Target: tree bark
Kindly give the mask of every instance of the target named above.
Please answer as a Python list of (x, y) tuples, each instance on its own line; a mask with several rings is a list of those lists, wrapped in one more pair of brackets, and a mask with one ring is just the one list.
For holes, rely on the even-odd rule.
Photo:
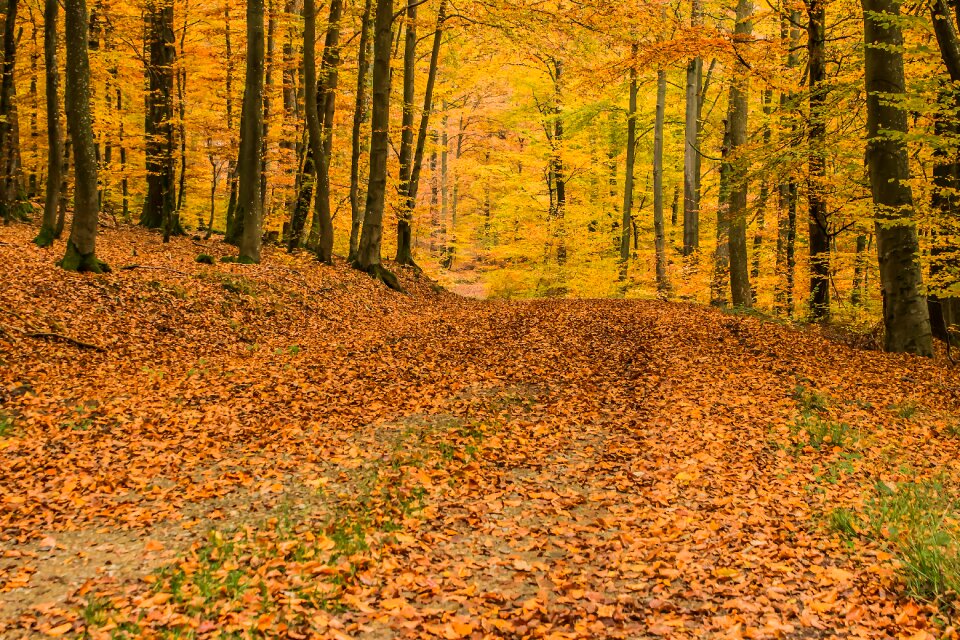
[(247, 0), (246, 16), (247, 24), (247, 49), (243, 116), (241, 120), (242, 133), (237, 204), (235, 215), (243, 221), (242, 233), (239, 240), (239, 261), (245, 263), (260, 263), (261, 254), (262, 231), (261, 180), (262, 164), (260, 156), (263, 134), (264, 56), (264, 0)]
[(356, 260), (359, 243), (360, 231), (363, 221), (363, 209), (360, 203), (360, 163), (362, 147), (362, 126), (366, 118), (366, 85), (369, 72), (369, 55), (372, 7), (372, 0), (365, 0), (364, 8), (361, 20), (361, 32), (358, 50), (358, 76), (352, 128), (351, 147), (350, 202), (351, 206), (351, 229), (348, 261)]
[(826, 96), (825, 0), (807, 0), (808, 22), (808, 80), (809, 99), (808, 158), (809, 172), (807, 197), (809, 213), (810, 287), (810, 308), (812, 320), (828, 322), (830, 315), (830, 236), (828, 228), (828, 216), (824, 191), (825, 171), (826, 121), (824, 112)]
[(626, 165), (625, 170), (620, 249), (620, 260), (619, 281), (625, 281), (627, 277), (630, 253), (630, 240), (633, 200), (636, 144), (636, 124), (638, 93), (638, 75), (635, 59), (638, 52), (638, 43), (633, 43), (631, 50), (631, 54), (634, 60), (630, 68), (629, 99), (627, 117)]
[(6, 0), (2, 46), (3, 58), (0, 67), (0, 212), (6, 224), (15, 219), (24, 219), (27, 205), (22, 183), (18, 127), (18, 118), (16, 106), (15, 67), (18, 39), (16, 29), (19, 0)]
[(66, 62), (66, 85), (65, 96), (68, 125), (73, 142), (75, 187), (74, 192), (74, 216), (64, 258), (59, 263), (64, 270), (101, 273), (110, 269), (96, 258), (96, 241), (99, 211), (99, 199), (97, 189), (97, 167), (90, 100), (90, 69), (87, 48), (88, 28), (86, 0), (67, 0), (65, 4)]
[[(729, 253), (731, 300), (734, 307), (751, 307), (752, 299), (749, 279), (746, 231), (746, 218), (747, 214), (749, 158), (746, 151), (748, 110), (748, 80), (749, 68), (741, 61), (738, 65), (738, 77), (730, 85), (730, 152), (732, 159), (729, 198)], [(736, 12), (736, 26), (734, 32), (734, 45), (747, 43), (752, 34), (751, 16), (753, 9), (751, 0), (738, 0)]]
[(666, 71), (662, 68), (657, 71), (657, 90), (653, 157), (654, 223), (657, 289), (660, 296), (665, 297), (669, 294), (670, 288), (667, 272), (666, 240), (664, 227), (663, 174), (664, 117), (666, 94)]
[(907, 114), (902, 104), (905, 93), (902, 32), (899, 21), (900, 5), (899, 0), (862, 0), (864, 13), (865, 63), (865, 86), (867, 97), (867, 146), (866, 153), (874, 202), (880, 276), (883, 299), (886, 351), (933, 355), (931, 329), (926, 300), (922, 292), (922, 277), (919, 262), (919, 246), (913, 215), (913, 201), (909, 181), (909, 169), (907, 147), (904, 138), (908, 130)]
[(57, 57), (59, 0), (44, 0), (44, 48), (47, 128), (48, 143), (46, 188), (43, 219), (40, 231), (34, 241), (38, 246), (45, 247), (50, 246), (59, 235), (57, 231), (57, 221), (62, 175), (63, 150), (59, 112), (59, 70)]
[(396, 261), (400, 264), (413, 266), (412, 250), (411, 225), (412, 209), (409, 196), (413, 168), (415, 75), (417, 35), (416, 28), (418, 3), (408, 0), (406, 11), (405, 38), (403, 62), (403, 86), (401, 134), (401, 143), (399, 155), (400, 167), (400, 179), (398, 185), (400, 200), (398, 216)]
[(175, 60), (174, 9), (172, 0), (155, 0), (148, 5), (146, 14), (149, 60), (145, 67), (148, 88), (145, 97), (145, 148), (147, 191), (140, 219), (141, 226), (163, 230), (164, 241), (168, 241), (171, 235), (183, 233), (175, 214), (176, 208), (173, 103)]
[(366, 206), (355, 267), (383, 281), (392, 288), (401, 289), (395, 276), (381, 265), (381, 246), (387, 174), (387, 159), (389, 148), (390, 63), (392, 38), (393, 0), (377, 0), (374, 39), (373, 72), (373, 100), (371, 122), (370, 162)]
[(718, 203), (716, 223), (716, 240), (713, 269), (711, 284), (711, 304), (715, 306), (726, 306), (728, 299), (727, 295), (730, 265), (729, 245), (730, 223), (729, 211), (730, 203), (730, 186), (733, 169), (730, 160), (729, 154), (731, 136), (730, 115), (730, 108), (723, 123), (724, 129), (719, 176), (719, 184)]
[[(686, 72), (685, 117), (684, 138), (685, 142), (684, 157), (684, 183), (683, 256), (689, 256), (699, 249), (699, 146), (701, 90), (701, 79), (703, 63), (701, 57), (697, 56), (689, 61)], [(691, 0), (691, 27), (698, 28), (702, 22), (702, 9), (701, 0)]]

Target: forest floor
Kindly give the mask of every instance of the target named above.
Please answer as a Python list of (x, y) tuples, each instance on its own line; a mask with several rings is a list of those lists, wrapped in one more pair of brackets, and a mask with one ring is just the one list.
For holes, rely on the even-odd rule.
[(680, 638), (956, 637), (951, 625), (958, 568), (954, 489), (960, 476), (960, 372), (945, 362), (854, 350), (807, 330), (688, 304), (614, 300), (483, 301), (458, 297), (406, 272), (407, 295), (395, 293), (342, 265), (321, 268), (308, 256), (267, 249), (263, 265), (196, 264), (196, 254), (229, 255), (224, 244), (180, 238), (165, 247), (156, 235), (137, 230), (105, 230), (98, 252), (115, 270), (103, 276), (67, 274), (54, 266), (63, 245), (50, 252), (30, 245), (31, 227), (0, 228), (0, 617), (0, 637), (67, 637)]

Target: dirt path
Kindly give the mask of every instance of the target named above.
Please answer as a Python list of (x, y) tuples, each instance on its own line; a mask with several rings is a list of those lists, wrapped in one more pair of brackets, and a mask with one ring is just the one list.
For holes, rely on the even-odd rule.
[[(169, 249), (133, 233), (107, 236), (105, 256), (118, 264), (133, 245), (144, 264), (158, 258), (185, 273), (128, 271), (95, 279), (52, 273), (45, 254), (33, 248), (7, 257), (19, 274), (0, 282), (0, 295), (14, 302), (2, 325), (44, 327), (110, 347), (104, 353), (8, 336), (0, 343), (2, 408), (9, 424), (0, 438), (0, 637), (9, 638), (88, 633), (91, 637), (407, 637), (476, 638), (932, 637), (937, 608), (905, 599), (894, 556), (862, 531), (846, 537), (828, 523), (838, 508), (862, 515), (876, 483), (957, 474), (960, 375), (938, 364), (848, 349), (787, 327), (688, 305), (632, 301), (550, 301), (515, 303), (463, 299), (409, 279), (412, 296), (396, 296), (346, 268), (319, 269), (305, 257), (270, 256), (264, 267), (198, 267), (187, 244)], [(800, 412), (807, 397), (848, 439), (810, 445)], [(49, 298), (57, 286), (74, 295)]]

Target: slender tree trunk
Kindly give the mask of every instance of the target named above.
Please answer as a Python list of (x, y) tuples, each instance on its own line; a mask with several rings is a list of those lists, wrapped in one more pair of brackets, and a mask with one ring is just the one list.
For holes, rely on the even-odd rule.
[[(795, 248), (798, 188), (795, 176), (788, 171), (782, 178), (778, 187), (780, 210), (778, 229), (777, 274), (777, 289), (775, 293), (775, 304), (778, 310), (785, 311), (789, 318), (793, 316), (794, 303)], [(789, 77), (799, 65), (800, 33), (800, 12), (794, 9), (788, 16), (785, 12), (781, 17), (781, 40), (785, 42), (788, 53), (786, 59), (785, 72)], [(780, 97), (780, 117), (786, 121), (791, 141), (796, 141), (798, 137), (797, 95), (791, 92), (783, 91)]]
[(670, 288), (667, 272), (666, 240), (664, 226), (663, 177), (663, 134), (666, 91), (666, 71), (661, 68), (657, 74), (657, 91), (654, 136), (653, 178), (654, 198), (654, 225), (656, 264), (656, 277), (658, 293), (664, 297), (669, 294)]
[(362, 147), (362, 126), (366, 118), (366, 85), (369, 72), (369, 55), (372, 7), (372, 0), (365, 0), (364, 8), (361, 20), (361, 32), (358, 50), (358, 77), (352, 131), (350, 194), (351, 212), (351, 230), (348, 260), (352, 262), (356, 260), (359, 243), (360, 231), (363, 221), (363, 209), (360, 202), (360, 163)]
[(400, 165), (400, 178), (398, 186), (400, 201), (398, 216), (396, 261), (400, 264), (413, 265), (411, 238), (411, 224), (412, 210), (408, 196), (411, 184), (413, 167), (415, 78), (417, 33), (416, 29), (417, 13), (417, 3), (408, 1), (406, 11), (405, 38), (403, 64), (403, 93), (401, 133), (401, 143), (399, 155)]
[(22, 178), (21, 171), (17, 113), (15, 99), (15, 66), (17, 47), (17, 17), (19, 0), (6, 0), (5, 5), (2, 49), (4, 58), (0, 64), (0, 211), (5, 222), (25, 218), (23, 207), (26, 199), (21, 182)]
[[(230, 244), (237, 245), (242, 231), (242, 220), (236, 214), (238, 191), (239, 154), (243, 144), (243, 135), (244, 109), (241, 104), (240, 130), (238, 145), (236, 150), (237, 158), (231, 158), (228, 167), (229, 194), (225, 225), (225, 241)], [(233, 78), (235, 71), (232, 46), (232, 37), (230, 3), (226, 2), (224, 6), (225, 52), (226, 75), (225, 80), (225, 104), (227, 129), (231, 134), (234, 130), (233, 123), (234, 104), (233, 95)]]
[[(762, 176), (757, 208), (757, 224), (754, 236), (751, 270), (752, 294), (752, 300), (756, 304), (758, 293), (757, 288), (760, 275), (761, 259), (761, 251), (766, 223), (766, 210), (769, 199), (769, 180)], [(772, 101), (773, 91), (770, 87), (763, 91), (762, 98), (762, 105), (764, 116), (764, 121), (762, 127), (762, 138), (765, 149), (769, 149), (772, 138), (772, 133), (770, 125), (770, 120), (773, 110)]]
[(439, 180), (440, 198), (440, 216), (443, 221), (442, 240), (442, 246), (440, 264), (444, 269), (449, 269), (452, 265), (453, 254), (450, 239), (453, 229), (454, 222), (450, 218), (450, 226), (447, 225), (449, 206), (449, 138), (448, 131), (449, 125), (448, 116), (444, 114), (441, 125), (440, 142)]
[[(742, 62), (738, 67), (738, 79), (733, 81), (730, 88), (730, 153), (732, 157), (732, 169), (729, 196), (729, 249), (731, 300), (734, 307), (751, 307), (752, 301), (749, 277), (746, 232), (749, 160), (745, 147), (747, 143), (748, 93), (748, 79), (749, 69)], [(735, 46), (747, 43), (752, 34), (751, 16), (753, 9), (751, 0), (738, 0), (736, 15), (737, 22), (734, 33)]]
[(184, 6), (183, 25), (179, 45), (179, 56), (180, 64), (177, 70), (178, 116), (178, 122), (180, 153), (180, 163), (179, 180), (176, 203), (176, 215), (178, 222), (181, 218), (181, 213), (185, 205), (186, 187), (187, 152), (186, 129), (185, 125), (186, 107), (185, 97), (186, 93), (187, 73), (185, 62), (185, 40), (188, 27), (189, 7), (189, 2), (185, 1)]
[(389, 148), (390, 59), (391, 55), (393, 11), (393, 0), (377, 0), (374, 39), (373, 72), (373, 99), (371, 123), (370, 163), (366, 207), (355, 266), (388, 284), (392, 288), (399, 289), (400, 285), (395, 276), (381, 266), (381, 246), (387, 174), (387, 159)]
[(903, 39), (899, 21), (900, 5), (899, 0), (862, 0), (864, 13), (865, 63), (865, 85), (867, 97), (867, 159), (874, 203), (885, 330), (885, 347), (887, 351), (932, 356), (932, 335), (919, 262), (919, 246), (913, 215), (913, 201), (909, 181), (909, 164), (905, 136), (908, 130), (907, 114), (902, 102), (905, 96), (905, 86), (902, 47)]
[(99, 211), (99, 201), (97, 189), (97, 170), (90, 100), (90, 69), (87, 48), (88, 29), (86, 0), (67, 0), (65, 4), (66, 63), (66, 85), (65, 96), (68, 125), (73, 142), (75, 170), (74, 216), (64, 258), (59, 263), (62, 268), (69, 271), (88, 271), (99, 273), (110, 270), (108, 266), (96, 258), (96, 241)]
[(43, 222), (39, 233), (34, 241), (38, 246), (45, 247), (50, 246), (57, 237), (57, 218), (62, 176), (62, 159), (63, 153), (61, 135), (61, 125), (59, 117), (59, 70), (57, 56), (59, 0), (44, 0), (44, 43), (46, 107), (48, 142), (46, 188)]
[(124, 221), (129, 222), (130, 218), (129, 203), (129, 179), (127, 175), (127, 151), (125, 143), (123, 117), (122, 106), (123, 106), (122, 91), (119, 86), (116, 89), (116, 111), (119, 120), (118, 137), (121, 179), (122, 211), (122, 217)]
[[(684, 173), (684, 203), (683, 256), (690, 256), (699, 248), (699, 157), (700, 107), (702, 100), (701, 89), (702, 59), (698, 56), (689, 61), (686, 72), (686, 81)], [(691, 0), (691, 24), (696, 29), (702, 22), (702, 8), (700, 0)]]
[(342, 0), (332, 0), (330, 6), (330, 14), (323, 59), (322, 74), (317, 90), (318, 110), (318, 119), (321, 129), (320, 145), (314, 148), (314, 154), (317, 159), (317, 178), (314, 219), (311, 231), (311, 244), (321, 262), (332, 264), (334, 236), (330, 198), (329, 172), (332, 155), (333, 122), (335, 111), (335, 100), (338, 83), (338, 69), (340, 61), (339, 36), (340, 32), (339, 26), (343, 4)]
[(807, 196), (809, 211), (810, 281), (810, 304), (811, 316), (814, 320), (827, 321), (830, 316), (830, 236), (828, 228), (828, 216), (824, 192), (825, 172), (826, 121), (824, 113), (826, 95), (825, 0), (807, 0), (808, 18), (808, 36), (809, 102), (808, 153), (809, 175)]
[(243, 228), (239, 243), (239, 261), (246, 263), (260, 263), (263, 216), (260, 193), (262, 165), (260, 155), (263, 133), (264, 59), (264, 0), (247, 0), (246, 16), (247, 22), (247, 46), (244, 100), (242, 121), (241, 157), (236, 216), (243, 220)]
[[(434, 35), (427, 81), (424, 97), (423, 109), (415, 147), (412, 153), (412, 158), (406, 158), (410, 164), (406, 193), (401, 195), (403, 202), (401, 215), (398, 220), (398, 246), (396, 259), (398, 263), (417, 267), (412, 257), (411, 234), (412, 215), (415, 209), (425, 146), (433, 104), (433, 93), (437, 75), (440, 49), (442, 41), (442, 30), (446, 14), (446, 0), (441, 0)], [(408, 27), (407, 37), (409, 47), (410, 37), (414, 39), (412, 51), (415, 56), (415, 31)], [(415, 69), (411, 61), (411, 72)], [(405, 77), (405, 95), (407, 82)], [(410, 117), (412, 121), (412, 103)], [(413, 77), (409, 83), (413, 85)]]
[[(632, 216), (636, 144), (636, 124), (638, 93), (638, 75), (635, 61), (630, 68), (629, 100), (627, 116), (627, 142), (622, 219), (620, 250), (620, 262), (619, 281), (625, 281), (627, 277), (630, 253), (630, 239)], [(638, 43), (633, 43), (631, 51), (634, 61), (638, 51)]]
[[(678, 223), (680, 196), (680, 185), (675, 183), (671, 209), (671, 227), (676, 227)], [(671, 233), (671, 237), (673, 237), (673, 233)]]
[(556, 197), (556, 228), (557, 248), (556, 252), (557, 264), (561, 266), (565, 264), (567, 259), (565, 220), (567, 198), (566, 196), (567, 178), (563, 152), (565, 135), (562, 107), (562, 96), (563, 64), (559, 59), (553, 59), (554, 73), (554, 92), (553, 137), (554, 150), (551, 159), (551, 166), (555, 181)]
[(867, 264), (867, 236), (863, 233), (859, 233), (856, 238), (856, 250), (854, 262), (854, 272), (851, 295), (851, 304), (856, 307), (861, 305), (864, 299), (864, 292), (865, 276)]
[(711, 282), (711, 304), (715, 306), (726, 306), (728, 302), (727, 296), (730, 266), (729, 242), (730, 228), (730, 206), (731, 176), (733, 169), (730, 160), (731, 130), (731, 109), (728, 108), (727, 116), (724, 121), (724, 131), (719, 174), (719, 186), (716, 228), (716, 243), (714, 257), (713, 272)]
[(261, 162), (261, 182), (260, 193), (262, 214), (265, 220), (270, 217), (271, 205), (267, 180), (267, 176), (270, 169), (270, 151), (269, 146), (270, 126), (272, 111), (273, 82), (275, 59), (275, 43), (276, 17), (272, 0), (268, 3), (267, 16), (266, 57), (265, 75), (263, 135), (260, 152)]
[[(943, 294), (955, 282), (955, 278), (946, 275), (956, 271), (957, 262), (951, 239), (956, 237), (960, 216), (960, 157), (953, 145), (949, 148), (934, 148), (933, 189), (930, 205), (940, 214), (930, 247), (930, 278), (928, 293), (928, 308), (933, 336), (942, 340), (956, 342), (953, 328), (960, 320), (960, 297)], [(960, 123), (955, 115), (960, 107), (960, 94), (956, 88), (960, 78), (960, 37), (955, 19), (960, 16), (948, 6), (946, 0), (933, 0), (930, 4), (932, 22), (944, 65), (947, 70), (950, 82), (942, 81), (940, 92), (941, 109), (948, 111), (935, 116), (934, 135), (941, 139), (955, 138), (960, 131)]]
[(183, 233), (175, 214), (176, 209), (174, 136), (173, 101), (175, 62), (174, 9), (172, 0), (154, 0), (148, 5), (146, 17), (149, 59), (145, 69), (147, 80), (145, 131), (146, 140), (145, 148), (147, 179), (147, 192), (139, 223), (145, 227), (162, 229), (165, 242), (174, 234)]

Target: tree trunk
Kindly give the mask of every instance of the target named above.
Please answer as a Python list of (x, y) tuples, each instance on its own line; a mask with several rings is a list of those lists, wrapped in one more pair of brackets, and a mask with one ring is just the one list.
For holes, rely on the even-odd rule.
[(181, 213), (185, 205), (186, 187), (187, 152), (186, 127), (185, 128), (187, 70), (184, 64), (185, 56), (185, 40), (188, 27), (189, 7), (189, 2), (184, 2), (183, 25), (179, 45), (179, 57), (180, 63), (177, 74), (178, 110), (178, 122), (180, 153), (180, 162), (179, 181), (176, 202), (176, 213), (177, 221), (181, 220)]
[(864, 299), (865, 287), (865, 276), (867, 264), (866, 252), (867, 248), (867, 236), (863, 233), (859, 233), (856, 238), (856, 250), (854, 262), (854, 272), (851, 295), (851, 304), (856, 307), (861, 305)]
[(173, 233), (183, 233), (175, 214), (176, 207), (173, 102), (175, 63), (174, 9), (172, 0), (156, 0), (148, 5), (146, 14), (149, 57), (145, 70), (147, 77), (145, 132), (145, 150), (147, 190), (139, 223), (148, 228), (162, 228), (165, 242)]
[(809, 99), (808, 156), (809, 172), (808, 187), (810, 270), (810, 303), (811, 317), (818, 321), (828, 321), (830, 316), (830, 236), (828, 228), (828, 216), (824, 192), (825, 172), (826, 121), (824, 113), (826, 97), (825, 0), (807, 0), (808, 22), (808, 39)]
[(269, 218), (271, 208), (267, 178), (269, 170), (269, 134), (272, 105), (274, 67), (275, 61), (275, 43), (276, 17), (272, 0), (268, 4), (267, 16), (266, 53), (265, 84), (263, 108), (264, 112), (263, 121), (263, 135), (260, 152), (261, 162), (261, 184), (260, 191), (262, 215), (265, 219)]
[(332, 263), (334, 236), (330, 199), (329, 171), (332, 154), (333, 121), (335, 112), (335, 101), (340, 59), (339, 45), (340, 23), (343, 4), (342, 0), (331, 0), (330, 11), (321, 71), (323, 76), (317, 84), (306, 83), (308, 94), (312, 86), (316, 86), (318, 117), (320, 132), (319, 144), (312, 149), (317, 160), (316, 164), (317, 178), (314, 217), (311, 232), (311, 247), (315, 250), (320, 261), (328, 264)]
[(40, 231), (34, 241), (38, 246), (45, 247), (50, 246), (57, 237), (57, 217), (62, 177), (63, 155), (59, 114), (59, 70), (57, 56), (59, 1), (55, 0), (44, 0), (44, 46), (47, 126), (48, 138), (46, 189), (43, 219)]
[(351, 144), (350, 202), (351, 206), (351, 229), (348, 260), (352, 262), (356, 260), (359, 243), (360, 230), (363, 220), (363, 209), (360, 203), (360, 162), (362, 147), (362, 126), (366, 118), (366, 85), (369, 72), (369, 55), (372, 7), (372, 0), (365, 0), (364, 8), (361, 20), (361, 31), (358, 52), (358, 72), (356, 96), (354, 109)]
[(865, 63), (865, 86), (867, 97), (867, 146), (866, 153), (874, 202), (880, 276), (883, 299), (883, 314), (886, 331), (885, 349), (892, 352), (905, 352), (928, 356), (933, 354), (930, 322), (925, 297), (922, 292), (922, 277), (920, 269), (918, 240), (913, 215), (913, 201), (910, 187), (907, 146), (904, 138), (908, 130), (907, 114), (902, 104), (905, 94), (905, 85), (902, 49), (903, 39), (899, 21), (900, 3), (896, 0), (862, 0), (864, 13)]
[[(434, 35), (423, 106), (416, 144), (411, 162), (408, 181), (405, 194), (400, 194), (403, 200), (402, 213), (398, 222), (398, 246), (396, 259), (398, 263), (417, 267), (412, 257), (411, 234), (412, 215), (415, 209), (425, 146), (433, 102), (433, 93), (437, 75), (443, 25), (446, 17), (446, 0), (441, 0)], [(411, 32), (408, 27), (408, 42)], [(412, 33), (415, 41), (415, 32)]]
[[(684, 199), (683, 256), (690, 256), (699, 248), (699, 146), (701, 91), (702, 58), (698, 56), (689, 61), (686, 72), (686, 93), (684, 137), (685, 141), (684, 158)], [(702, 22), (702, 8), (700, 0), (691, 0), (691, 25), (696, 29)]]
[[(938, 339), (956, 342), (956, 336), (952, 334), (952, 327), (960, 317), (960, 298), (941, 294), (955, 283), (955, 278), (945, 281), (944, 276), (948, 271), (956, 272), (956, 260), (950, 239), (956, 236), (960, 210), (960, 160), (956, 149), (952, 147), (947, 149), (940, 147), (934, 148), (933, 189), (931, 197), (932, 208), (940, 213), (937, 228), (932, 232), (933, 238), (930, 249), (930, 278), (928, 294), (928, 307), (933, 335)], [(937, 114), (934, 126), (934, 135), (941, 139), (955, 137), (960, 131), (955, 113), (960, 104), (960, 95), (955, 88), (960, 80), (960, 38), (954, 16), (960, 17), (948, 7), (945, 0), (932, 0), (931, 9), (933, 27), (950, 82), (942, 81), (940, 93), (941, 109), (948, 109), (947, 114)]]
[(561, 92), (563, 73), (563, 63), (558, 59), (553, 59), (554, 77), (553, 152), (551, 156), (551, 168), (555, 179), (556, 199), (556, 207), (555, 211), (556, 223), (555, 235), (557, 239), (556, 259), (559, 266), (566, 264), (567, 252), (565, 240), (566, 189), (567, 179), (563, 156), (563, 149), (565, 136), (562, 109), (562, 97)]
[(243, 111), (241, 122), (242, 132), (236, 217), (242, 220), (243, 228), (239, 243), (239, 261), (245, 263), (260, 263), (262, 233), (262, 211), (260, 194), (262, 165), (260, 155), (263, 133), (264, 59), (264, 0), (247, 0), (246, 16), (247, 24), (247, 47), (245, 85)]
[(719, 176), (719, 187), (716, 226), (716, 242), (712, 277), (711, 282), (711, 304), (715, 306), (725, 306), (728, 302), (727, 295), (730, 265), (729, 245), (730, 223), (729, 211), (730, 201), (730, 186), (732, 170), (729, 154), (731, 136), (730, 113), (730, 108), (724, 121), (724, 129)]
[(0, 65), (0, 211), (5, 222), (25, 218), (25, 196), (21, 182), (20, 151), (15, 97), (16, 91), (14, 78), (17, 42), (16, 24), (19, 0), (6, 0), (2, 45), (3, 59)]
[(390, 63), (392, 38), (393, 0), (377, 0), (374, 39), (373, 74), (373, 98), (371, 124), (370, 162), (366, 206), (355, 267), (383, 281), (392, 288), (401, 289), (395, 276), (381, 266), (381, 246), (387, 174), (387, 161), (389, 146)]
[[(752, 299), (749, 278), (746, 233), (746, 218), (747, 214), (749, 158), (745, 148), (747, 143), (748, 95), (748, 79), (749, 69), (742, 61), (738, 66), (738, 78), (730, 84), (730, 144), (729, 151), (732, 157), (729, 198), (729, 266), (732, 305), (736, 307), (751, 307)], [(734, 36), (735, 43), (747, 43), (752, 33), (751, 16), (753, 9), (751, 0), (738, 0)]]
[(414, 134), (413, 125), (414, 117), (415, 75), (417, 34), (416, 30), (417, 10), (417, 3), (408, 1), (406, 11), (405, 39), (403, 63), (403, 92), (401, 134), (401, 143), (399, 155), (400, 167), (400, 177), (398, 187), (400, 202), (398, 217), (396, 262), (405, 265), (413, 265), (411, 239), (411, 225), (412, 209), (409, 196), (413, 168)]
[(68, 125), (73, 142), (75, 187), (74, 192), (74, 216), (64, 258), (58, 264), (67, 271), (88, 271), (99, 273), (110, 270), (106, 264), (96, 258), (96, 241), (99, 211), (99, 201), (97, 189), (97, 170), (90, 100), (90, 69), (87, 48), (88, 24), (85, 0), (67, 0), (65, 4), (66, 62), (66, 85), (65, 96)]
[[(777, 282), (775, 296), (775, 305), (778, 310), (785, 311), (789, 318), (793, 316), (794, 302), (795, 248), (798, 188), (795, 176), (790, 171), (782, 178), (778, 188), (780, 215), (778, 226), (777, 257)], [(800, 33), (800, 14), (798, 10), (793, 10), (788, 17), (785, 13), (781, 15), (781, 40), (785, 42), (788, 53), (786, 58), (785, 73), (789, 76), (799, 65)], [(796, 140), (798, 136), (797, 107), (797, 95), (791, 92), (783, 91), (780, 97), (780, 116), (789, 126), (790, 140)]]
[(659, 296), (665, 297), (669, 294), (670, 286), (667, 273), (666, 243), (664, 225), (663, 176), (663, 135), (666, 89), (666, 71), (662, 68), (657, 71), (657, 91), (654, 136), (653, 179), (654, 199), (654, 225), (656, 264), (656, 279)]
[[(761, 267), (761, 251), (766, 223), (766, 210), (769, 198), (769, 180), (762, 176), (757, 208), (757, 222), (753, 242), (753, 249), (751, 266), (752, 300), (756, 304), (758, 293), (757, 288)], [(762, 137), (765, 150), (769, 149), (772, 138), (772, 133), (770, 125), (770, 119), (773, 112), (772, 100), (773, 91), (770, 87), (763, 91), (762, 98), (762, 107), (764, 115), (764, 120), (762, 128)]]
[(629, 99), (627, 117), (626, 165), (625, 170), (620, 251), (620, 262), (619, 281), (625, 281), (627, 277), (630, 253), (630, 239), (632, 216), (636, 144), (636, 122), (638, 95), (638, 77), (635, 59), (638, 52), (638, 43), (633, 43), (631, 50), (631, 55), (634, 60), (630, 68)]

